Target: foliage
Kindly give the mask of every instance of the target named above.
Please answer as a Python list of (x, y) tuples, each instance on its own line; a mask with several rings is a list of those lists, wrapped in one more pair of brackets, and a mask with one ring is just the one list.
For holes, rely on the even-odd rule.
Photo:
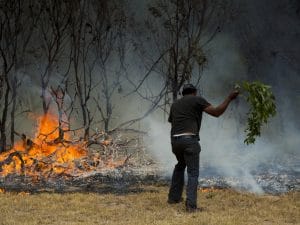
[(275, 98), (271, 90), (271, 87), (260, 82), (259, 81), (251, 82), (244, 81), (241, 86), (244, 91), (247, 92), (246, 100), (250, 105), (250, 109), (248, 115), (247, 126), (245, 130), (246, 134), (246, 138), (244, 141), (247, 145), (252, 144), (255, 142), (256, 137), (261, 135), (261, 128), (263, 124), (267, 123), (269, 118), (276, 116), (276, 111)]

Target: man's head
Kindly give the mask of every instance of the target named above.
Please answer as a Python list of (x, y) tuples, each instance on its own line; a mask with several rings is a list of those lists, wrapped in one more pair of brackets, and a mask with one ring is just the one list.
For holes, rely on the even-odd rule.
[(184, 86), (183, 84), (182, 93), (183, 96), (188, 95), (196, 95), (197, 93), (197, 89), (194, 85), (190, 84), (185, 84)]

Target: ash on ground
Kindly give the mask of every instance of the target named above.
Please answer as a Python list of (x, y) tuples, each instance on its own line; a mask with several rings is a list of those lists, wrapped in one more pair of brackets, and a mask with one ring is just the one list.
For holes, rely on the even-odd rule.
[[(113, 146), (116, 151), (110, 151), (119, 156), (127, 158), (121, 167), (101, 169), (97, 167), (95, 170), (87, 171), (83, 170), (78, 174), (62, 174), (45, 177), (42, 176), (36, 177), (14, 174), (10, 174), (4, 177), (0, 177), (0, 189), (19, 192), (23, 191), (32, 193), (41, 192), (95, 192), (99, 193), (110, 192), (122, 193), (140, 191), (139, 186), (144, 185), (169, 185), (172, 169), (163, 167), (167, 165), (157, 163), (158, 160), (154, 160), (152, 155), (148, 154), (145, 147), (141, 145), (142, 141), (134, 136), (129, 138), (121, 132), (114, 139), (115, 142)], [(291, 191), (300, 191), (300, 169), (299, 160), (294, 158), (293, 162), (278, 162), (271, 164), (263, 164), (257, 167), (252, 171), (247, 171), (247, 176), (242, 173), (235, 176), (230, 176), (221, 173), (214, 167), (206, 165), (201, 165), (199, 183), (199, 188), (230, 188), (257, 193), (281, 194)], [(98, 152), (99, 150), (95, 149), (91, 149), (91, 154), (93, 151)]]
[(260, 194), (266, 193), (273, 194), (278, 194), (285, 193), (291, 191), (300, 191), (300, 172), (289, 171), (283, 172), (279, 174), (278, 172), (270, 173), (267, 171), (263, 171), (265, 172), (260, 172), (253, 174), (250, 180), (245, 180), (245, 178), (219, 176), (221, 175), (209, 176), (205, 175), (200, 178), (200, 186), (205, 187), (230, 188), (232, 188), (244, 191), (248, 191)]
[[(35, 179), (31, 177), (11, 175), (0, 179), (0, 187), (8, 191), (27, 191), (32, 193), (41, 192), (100, 192), (98, 193), (111, 192), (122, 193), (139, 191), (138, 185), (168, 185), (170, 181), (170, 177), (166, 175), (163, 166), (154, 164), (139, 166), (129, 166), (106, 170), (88, 172), (77, 176), (61, 176), (44, 179), (43, 178)], [(201, 188), (207, 188), (211, 187), (218, 188), (232, 188), (244, 191), (256, 192), (257, 193), (279, 194), (291, 191), (296, 191), (300, 190), (300, 172), (293, 170), (279, 170), (275, 168), (268, 168), (262, 167), (253, 172), (251, 181), (235, 177), (227, 177), (219, 175), (215, 172), (213, 168), (201, 168), (201, 173), (199, 181)], [(254, 186), (259, 189), (253, 189)]]

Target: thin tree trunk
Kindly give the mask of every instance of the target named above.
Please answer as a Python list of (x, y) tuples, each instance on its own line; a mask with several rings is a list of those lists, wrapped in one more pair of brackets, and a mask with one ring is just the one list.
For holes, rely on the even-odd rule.
[(12, 93), (13, 95), (12, 97), (13, 99), (11, 113), (11, 127), (10, 132), (11, 132), (10, 134), (11, 146), (15, 146), (14, 145), (15, 138), (14, 140), (15, 134), (15, 115), (16, 105), (16, 101), (17, 89), (16, 91), (17, 82), (16, 78), (13, 79), (15, 79), (14, 81)]
[(7, 74), (5, 74), (6, 79), (6, 88), (5, 97), (4, 106), (2, 114), (2, 118), (0, 131), (1, 139), (0, 148), (0, 152), (2, 152), (6, 151), (6, 143), (7, 139), (6, 134), (6, 126), (8, 110), (9, 102), (9, 97), (10, 89), (7, 77)]

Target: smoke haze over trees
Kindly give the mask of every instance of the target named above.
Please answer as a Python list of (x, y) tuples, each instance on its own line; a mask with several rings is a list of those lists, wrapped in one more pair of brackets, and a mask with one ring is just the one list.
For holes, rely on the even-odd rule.
[(82, 138), (87, 139), (96, 128), (108, 132), (117, 128), (131, 125), (155, 111), (167, 113), (169, 104), (176, 99), (184, 82), (195, 82), (205, 96), (211, 99), (221, 99), (232, 87), (234, 82), (241, 80), (260, 80), (271, 85), (276, 95), (279, 113), (273, 124), (279, 131), (268, 130), (272, 137), (279, 136), (285, 138), (292, 128), (293, 133), (299, 134), (300, 124), (299, 118), (300, 108), (300, 42), (300, 4), (298, 0), (252, 1), (228, 0), (201, 1), (187, 0), (168, 1), (80, 0), (44, 0), (38, 1), (0, 0), (0, 65), (0, 151), (4, 151), (15, 143), (16, 132), (25, 132), (31, 125), (31, 114), (45, 114), (51, 112), (59, 117), (61, 138), (67, 130), (82, 129)]

